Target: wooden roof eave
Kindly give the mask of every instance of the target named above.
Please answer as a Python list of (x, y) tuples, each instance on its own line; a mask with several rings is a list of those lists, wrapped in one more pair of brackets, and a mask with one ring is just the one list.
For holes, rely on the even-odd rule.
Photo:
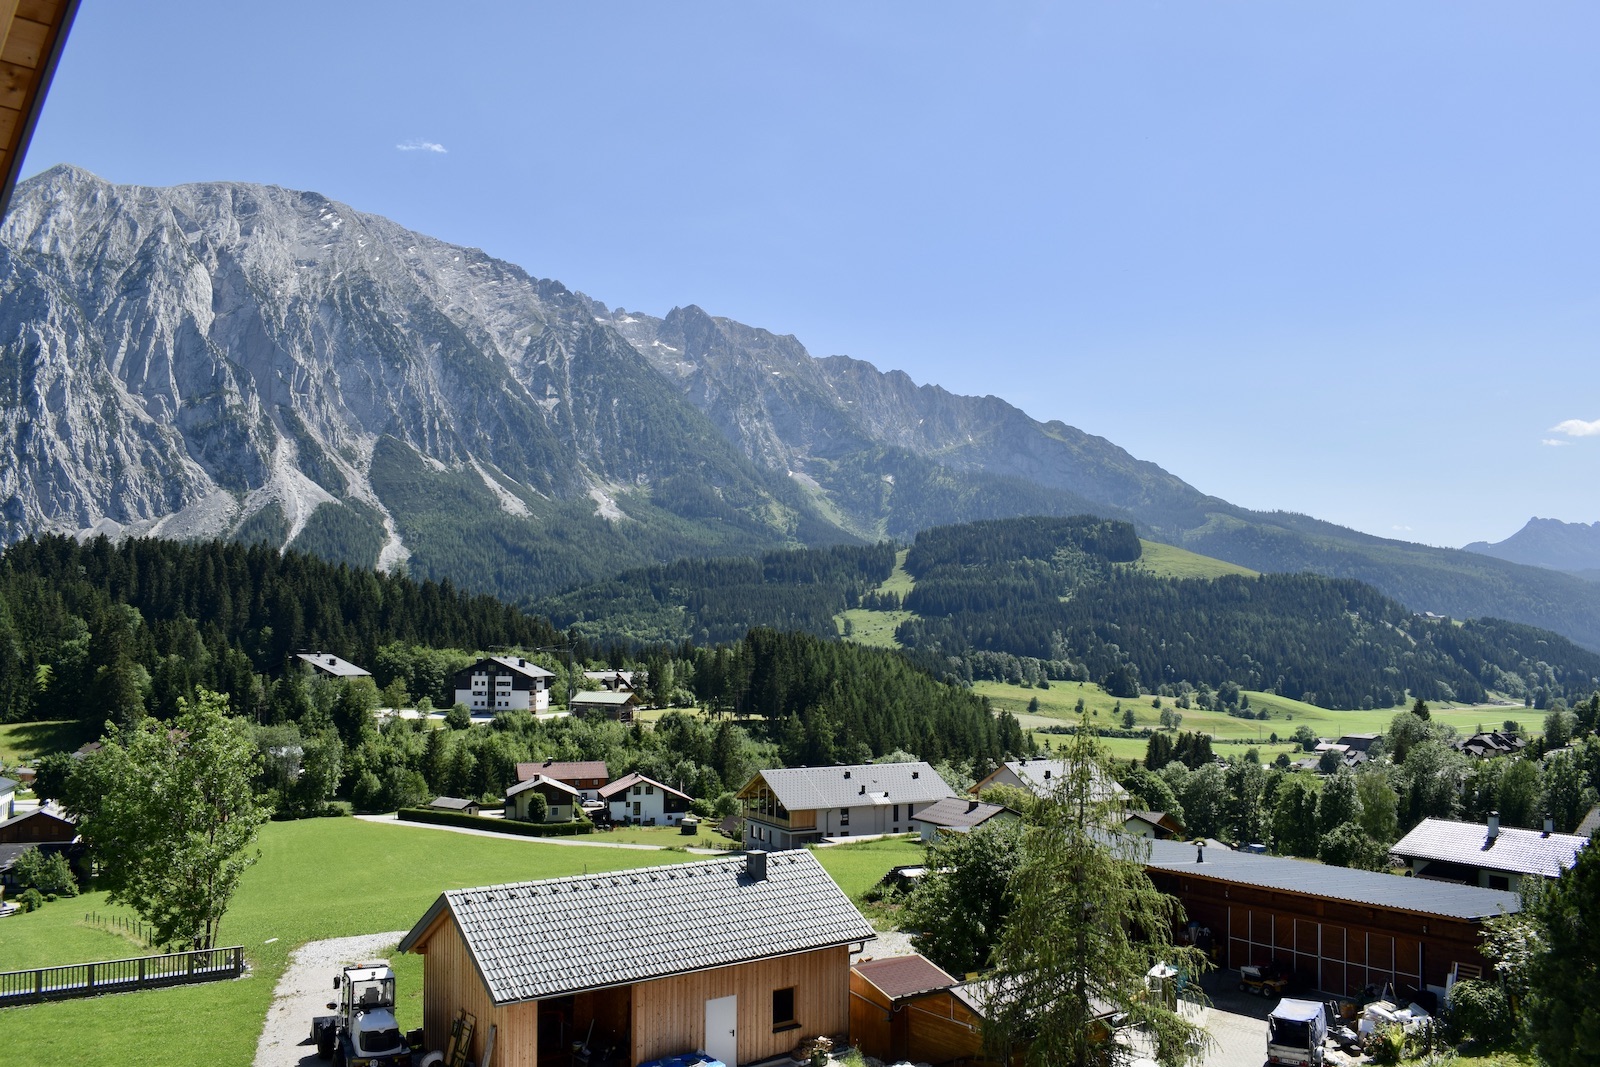
[(11, 127), (0, 145), (0, 220), (5, 215), (47, 94), (79, 6), (79, 0), (56, 0), (53, 4), (36, 0), (0, 0), (0, 69), (0, 82), (10, 82), (0, 87), (0, 95), (8, 99), (0, 111), (11, 112)]

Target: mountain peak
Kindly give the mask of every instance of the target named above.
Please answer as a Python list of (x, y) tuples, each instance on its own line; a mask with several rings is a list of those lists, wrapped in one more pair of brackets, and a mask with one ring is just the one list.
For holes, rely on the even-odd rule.
[(1556, 570), (1578, 573), (1600, 570), (1600, 523), (1569, 523), (1558, 519), (1533, 517), (1517, 533), (1498, 543), (1479, 541), (1465, 546), (1465, 550), (1514, 562)]

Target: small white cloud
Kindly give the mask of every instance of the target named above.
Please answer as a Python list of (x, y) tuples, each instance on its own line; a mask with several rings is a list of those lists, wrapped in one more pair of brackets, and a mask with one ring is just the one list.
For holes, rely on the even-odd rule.
[(447, 149), (440, 143), (414, 139), (394, 146), (401, 151), (423, 151), (441, 154), (447, 153)]
[(1412, 526), (1400, 524), (1396, 524), (1391, 527), (1393, 531), (1402, 532), (1412, 532)]
[(1553, 447), (1565, 447), (1574, 444), (1569, 440), (1554, 439), (1546, 438), (1541, 441), (1542, 445)]
[(1578, 419), (1567, 419), (1550, 428), (1550, 432), (1560, 433), (1573, 437), (1600, 436), (1600, 419), (1592, 421), (1586, 421)]

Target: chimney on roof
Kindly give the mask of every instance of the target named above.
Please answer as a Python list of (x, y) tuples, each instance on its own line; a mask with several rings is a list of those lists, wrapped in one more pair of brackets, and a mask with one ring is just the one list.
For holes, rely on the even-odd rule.
[(747, 854), (747, 874), (752, 880), (763, 881), (767, 879), (767, 851), (753, 851)]
[(969, 801), (967, 809), (968, 813), (975, 811), (979, 805), (979, 801), (975, 799)]
[(1553, 813), (1546, 811), (1543, 817), (1543, 836), (1548, 837), (1554, 833)]
[(866, 791), (864, 784), (859, 787), (858, 795), (865, 795)]
[(1204, 863), (1204, 850), (1206, 846), (1205, 840), (1201, 839), (1196, 841), (1197, 853), (1196, 863)]
[(1488, 813), (1487, 828), (1487, 838), (1490, 843), (1497, 839), (1500, 829), (1500, 813), (1497, 811), (1492, 811)]
[(919, 779), (920, 775), (920, 771), (914, 769), (911, 774), (912, 779)]
[(519, 658), (518, 663), (519, 667), (527, 667), (527, 661), (523, 658)]
[(843, 773), (843, 779), (850, 779), (852, 775), (850, 770), (846, 769)]
[(1051, 770), (1045, 769), (1043, 776), (1045, 780), (1049, 780), (1051, 777)]

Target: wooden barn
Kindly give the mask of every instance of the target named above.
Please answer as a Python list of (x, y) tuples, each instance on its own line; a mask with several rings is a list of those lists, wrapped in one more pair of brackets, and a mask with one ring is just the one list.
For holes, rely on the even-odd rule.
[(1191, 921), (1211, 930), (1222, 968), (1276, 961), (1293, 969), (1308, 987), (1341, 996), (1369, 985), (1391, 983), (1443, 993), (1457, 964), (1487, 968), (1478, 946), (1482, 921), (1521, 909), (1520, 897), (1515, 893), (1322, 865), (1301, 860), (1230, 851), (1219, 847), (1198, 850), (1193, 843), (1151, 841), (1147, 868), (1157, 888), (1180, 899)]
[(400, 950), (424, 954), (423, 1012), (426, 1048), (443, 1049), (460, 1010), (474, 1017), (469, 1059), (480, 1062), (492, 1027), (495, 1033), (494, 1067), (567, 1065), (574, 1042), (587, 1042), (591, 1049), (614, 1048), (617, 1060), (630, 1064), (702, 1049), (728, 1064), (753, 1062), (791, 1051), (806, 1038), (845, 1032), (849, 1024), (850, 948), (876, 936), (871, 926), (809, 852), (798, 850), (586, 876), (446, 891), (400, 943)]

